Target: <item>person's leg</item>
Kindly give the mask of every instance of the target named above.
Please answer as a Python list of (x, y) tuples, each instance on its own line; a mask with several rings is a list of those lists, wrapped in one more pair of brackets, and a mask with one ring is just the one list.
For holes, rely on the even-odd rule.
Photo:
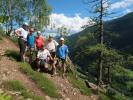
[(36, 59), (36, 63), (37, 71), (40, 71), (40, 63), (39, 59)]
[(48, 72), (48, 64), (45, 60), (44, 65), (45, 72)]
[(22, 57), (22, 61), (25, 62), (25, 54), (26, 44), (27, 46), (26, 41), (22, 40), (22, 50), (21, 55)]
[(61, 59), (62, 63), (63, 74), (63, 78), (65, 76), (66, 68), (65, 64), (65, 60), (63, 59)]
[(29, 63), (32, 64), (33, 58), (34, 47), (30, 46), (29, 48), (30, 54), (29, 59)]
[(52, 75), (56, 75), (56, 68), (55, 63), (56, 65), (55, 61), (51, 64), (52, 68)]
[(55, 52), (51, 52), (51, 55), (53, 59), (52, 58), (51, 64), (52, 70), (52, 74), (55, 75), (56, 73), (56, 63), (55, 59), (56, 57), (56, 53)]
[(19, 40), (19, 45), (20, 51), (19, 56), (20, 54), (20, 61), (23, 61), (23, 41), (20, 37)]

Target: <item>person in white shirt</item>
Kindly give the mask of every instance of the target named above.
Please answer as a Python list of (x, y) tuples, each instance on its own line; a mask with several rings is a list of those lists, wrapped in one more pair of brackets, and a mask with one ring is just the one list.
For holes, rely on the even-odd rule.
[(51, 52), (56, 52), (56, 49), (59, 44), (54, 40), (52, 35), (49, 35), (49, 38), (46, 40), (45, 45), (47, 49)]
[(49, 62), (51, 66), (51, 71), (52, 75), (55, 75), (56, 73), (56, 61), (57, 63), (56, 58), (56, 51), (57, 47), (59, 44), (54, 40), (52, 35), (49, 35), (49, 38), (46, 40), (45, 45), (47, 49), (48, 49), (51, 55), (52, 59), (49, 60)]
[(40, 50), (38, 52), (36, 61), (37, 69), (39, 72), (41, 68), (42, 69), (45, 69), (45, 71), (48, 71), (48, 58), (50, 57), (51, 60), (52, 58), (49, 51), (43, 46), (42, 46)]
[(28, 28), (28, 25), (29, 24), (25, 23), (22, 25), (23, 26), (15, 30), (15, 32), (18, 37), (18, 42), (20, 50), (19, 56), (20, 54), (20, 59), (21, 61), (25, 61), (25, 51), (27, 43), (26, 44), (27, 40), (28, 30), (27, 32)]

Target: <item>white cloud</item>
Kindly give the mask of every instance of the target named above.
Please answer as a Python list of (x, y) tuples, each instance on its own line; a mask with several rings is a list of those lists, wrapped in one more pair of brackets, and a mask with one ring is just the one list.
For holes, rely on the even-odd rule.
[(82, 18), (81, 19), (80, 14), (75, 14), (75, 16), (73, 17), (68, 17), (63, 14), (59, 14), (53, 13), (52, 15), (51, 13), (50, 20), (51, 18), (50, 24), (51, 25), (47, 27), (47, 30), (50, 30), (50, 27), (53, 26), (54, 26), (54, 29), (52, 30), (56, 30), (61, 27), (64, 26), (67, 28), (73, 33), (75, 32), (75, 33), (80, 31), (83, 29), (81, 27), (85, 25), (88, 25), (90, 21), (91, 22), (92, 22), (90, 18), (86, 17)]
[(132, 12), (132, 10), (128, 9), (127, 9), (122, 13), (125, 14)]
[(133, 5), (133, 0), (123, 0), (112, 4), (111, 7), (111, 9), (117, 9), (122, 8), (126, 8), (132, 5)]

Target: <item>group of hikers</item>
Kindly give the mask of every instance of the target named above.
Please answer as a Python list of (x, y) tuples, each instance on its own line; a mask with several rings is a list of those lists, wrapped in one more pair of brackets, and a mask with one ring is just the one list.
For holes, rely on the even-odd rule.
[[(51, 73), (52, 75), (56, 75), (56, 66), (58, 65), (59, 61), (61, 62), (61, 66), (63, 70), (63, 76), (64, 78), (66, 69), (65, 64), (68, 52), (68, 48), (67, 45), (64, 44), (64, 38), (62, 37), (60, 38), (59, 43), (55, 40), (54, 40), (52, 35), (49, 35), (48, 39), (44, 40), (44, 37), (43, 37), (41, 32), (36, 30), (35, 28), (29, 26), (28, 23), (24, 23), (21, 27), (15, 30), (15, 32), (18, 37), (18, 42), (20, 50), (19, 55), (20, 55), (20, 59), (21, 61), (25, 61), (25, 54), (27, 50), (25, 49), (27, 49), (31, 52), (35, 51), (36, 53), (35, 65), (37, 69), (37, 71), (40, 71), (41, 67), (43, 66), (46, 71), (48, 70), (48, 65), (50, 65), (51, 69)], [(29, 61), (30, 65), (32, 62), (32, 57)]]

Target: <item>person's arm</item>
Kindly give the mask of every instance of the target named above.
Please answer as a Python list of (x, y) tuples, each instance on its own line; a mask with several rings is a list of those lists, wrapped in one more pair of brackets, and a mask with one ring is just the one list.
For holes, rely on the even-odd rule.
[(40, 52), (38, 51), (37, 56), (38, 60), (40, 57)]
[(19, 38), (20, 36), (22, 30), (23, 29), (19, 28), (15, 30), (15, 31), (16, 34)]
[(65, 60), (67, 60), (69, 49), (68, 51), (68, 46), (66, 46), (66, 49), (65, 54), (66, 52), (65, 56), (66, 56)]
[(51, 56), (50, 52), (48, 50), (47, 55), (52, 61), (53, 59)]
[(60, 44), (54, 40), (55, 47), (55, 51), (57, 51), (57, 46)]
[(56, 47), (60, 44), (58, 42), (54, 40), (55, 45)]

